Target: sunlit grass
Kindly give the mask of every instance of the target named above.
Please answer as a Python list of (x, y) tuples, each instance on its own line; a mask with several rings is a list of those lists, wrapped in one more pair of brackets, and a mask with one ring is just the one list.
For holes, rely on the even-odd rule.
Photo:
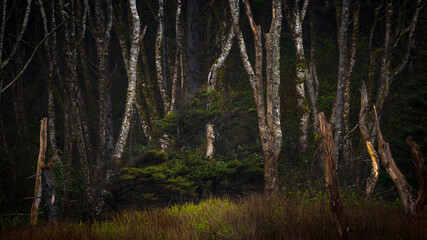
[[(320, 192), (301, 192), (295, 191), (279, 196), (266, 196), (255, 194), (241, 197), (237, 199), (221, 198), (212, 198), (197, 203), (189, 203), (143, 211), (129, 211), (111, 216), (109, 220), (84, 223), (62, 222), (55, 226), (43, 225), (36, 227), (25, 226), (2, 233), (0, 239), (151, 239), (337, 239), (326, 193)], [(351, 238), (356, 239), (421, 239), (427, 235), (427, 218), (425, 214), (412, 220), (405, 215), (399, 205), (376, 199), (369, 199), (350, 193), (344, 193), (343, 198), (346, 214), (351, 230)]]

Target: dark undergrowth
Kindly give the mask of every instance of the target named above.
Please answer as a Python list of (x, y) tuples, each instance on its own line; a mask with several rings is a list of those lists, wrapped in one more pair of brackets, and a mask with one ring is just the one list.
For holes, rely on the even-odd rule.
[[(234, 199), (224, 198), (213, 198), (202, 201), (197, 204), (191, 203), (143, 211), (129, 211), (113, 215), (108, 220), (89, 223), (61, 222), (55, 226), (49, 225), (38, 225), (37, 227), (25, 226), (8, 230), (1, 233), (0, 239), (114, 239), (241, 239), (338, 239), (326, 194), (319, 192), (297, 192), (275, 197), (253, 194)], [(404, 214), (398, 203), (392, 203), (345, 194), (344, 198), (344, 205), (351, 232), (351, 239), (424, 239), (427, 235), (427, 215), (424, 213), (413, 220)]]

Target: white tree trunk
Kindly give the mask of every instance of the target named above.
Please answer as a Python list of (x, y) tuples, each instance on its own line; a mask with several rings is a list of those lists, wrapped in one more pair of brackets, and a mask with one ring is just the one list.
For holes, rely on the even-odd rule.
[(175, 60), (174, 64), (172, 82), (172, 87), (171, 98), (170, 111), (174, 111), (176, 107), (176, 103), (178, 91), (177, 92), (178, 82), (178, 75), (180, 69), (181, 75), (183, 75), (183, 70), (181, 67), (179, 70), (180, 63), (180, 57), (182, 53), (182, 42), (181, 21), (181, 14), (182, 4), (181, 0), (177, 0), (176, 19), (175, 18), (176, 43)]
[(137, 66), (139, 50), (140, 26), (140, 21), (136, 5), (136, 0), (129, 0), (130, 7), (132, 20), (132, 33), (130, 53), (129, 67), (128, 72), (128, 85), (126, 103), (124, 116), (121, 127), (118, 139), (112, 156), (113, 162), (117, 167), (120, 163), (129, 132), (131, 120), (133, 116), (134, 107), (135, 103), (136, 89)]
[(162, 98), (165, 116), (170, 112), (170, 105), (167, 94), (166, 89), (166, 85), (164, 81), (164, 70), (162, 65), (163, 63), (162, 47), (163, 41), (164, 27), (164, 23), (163, 21), (164, 15), (163, 0), (159, 0), (158, 3), (159, 3), (158, 18), (158, 29), (155, 44), (155, 55), (157, 83), (160, 91), (161, 98)]
[(285, 5), (285, 10), (288, 24), (292, 31), (293, 35), (293, 40), (295, 45), (296, 51), (296, 89), (298, 96), (297, 102), (301, 112), (299, 123), (300, 127), (300, 134), (299, 141), (303, 151), (305, 150), (308, 144), (308, 132), (310, 111), (307, 99), (305, 95), (305, 84), (309, 77), (308, 75), (309, 73), (304, 52), (303, 37), (303, 21), (304, 21), (308, 6), (308, 0), (305, 0), (302, 6), (301, 10), (299, 6), (300, 0), (296, 0), (292, 11), (289, 11), (287, 5)]
[[(209, 72), (208, 77), (207, 91), (209, 92), (216, 89), (216, 87), (219, 71), (229, 54), (233, 44), (235, 33), (232, 26), (228, 35), (226, 43), (219, 57), (215, 61), (211, 67)], [(215, 131), (213, 122), (206, 125), (206, 136), (207, 142), (206, 153), (206, 157), (212, 157), (215, 149), (214, 145), (215, 139)], [(208, 106), (209, 108), (209, 103)]]

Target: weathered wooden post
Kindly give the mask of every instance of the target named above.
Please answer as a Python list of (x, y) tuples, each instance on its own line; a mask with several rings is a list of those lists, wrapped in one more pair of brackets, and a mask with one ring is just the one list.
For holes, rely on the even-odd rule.
[(322, 139), (323, 152), (322, 154), (324, 162), (324, 166), (325, 182), (329, 195), (331, 203), (331, 209), (338, 233), (340, 239), (349, 239), (349, 234), (348, 227), (346, 222), (343, 207), (342, 200), (339, 189), (339, 185), (337, 173), (336, 168), (335, 156), (334, 151), (334, 138), (333, 138), (331, 125), (327, 121), (322, 111), (318, 116)]
[(41, 201), (42, 189), (42, 178), (41, 173), (45, 156), (47, 141), (47, 119), (46, 117), (41, 120), (40, 135), (40, 148), (38, 157), (36, 177), (35, 185), (35, 189), (33, 203), (31, 209), (31, 225), (37, 225), (38, 209)]

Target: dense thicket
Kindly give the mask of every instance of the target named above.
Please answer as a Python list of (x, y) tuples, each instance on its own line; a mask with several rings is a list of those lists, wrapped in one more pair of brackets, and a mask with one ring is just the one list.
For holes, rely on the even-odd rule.
[[(233, 1), (161, 0), (135, 1), (113, 0), (3, 1), (1, 7), (0, 56), (0, 217), (15, 217), (17, 213), (29, 213), (34, 189), (34, 181), (39, 143), (40, 119), (48, 117), (48, 149), (45, 164), (52, 172), (57, 194), (56, 201), (59, 217), (91, 217), (106, 211), (199, 199), (212, 195), (239, 194), (250, 191), (263, 191), (265, 178), (264, 162), (276, 154), (278, 170), (277, 188), (296, 186), (319, 187), (323, 181), (317, 112), (324, 112), (334, 127), (338, 176), (344, 186), (364, 193), (372, 167), (365, 143), (368, 138), (377, 150), (372, 106), (377, 105), (381, 129), (397, 164), (412, 186), (417, 186), (418, 182), (405, 140), (410, 134), (425, 152), (427, 148), (427, 90), (426, 1), (263, 1)], [(367, 85), (368, 105), (366, 120), (368, 135), (364, 138), (359, 130), (360, 92), (363, 82)], [(397, 194), (386, 172), (380, 167), (379, 180), (372, 193), (393, 198)], [(253, 69), (251, 74), (244, 60), (243, 43)], [(277, 16), (277, 8), (284, 14), (283, 20)], [(229, 4), (238, 4), (234, 13)], [(266, 146), (280, 147), (270, 151)], [(274, 41), (278, 41), (279, 51), (274, 46)], [(206, 152), (211, 143), (213, 148)]]

